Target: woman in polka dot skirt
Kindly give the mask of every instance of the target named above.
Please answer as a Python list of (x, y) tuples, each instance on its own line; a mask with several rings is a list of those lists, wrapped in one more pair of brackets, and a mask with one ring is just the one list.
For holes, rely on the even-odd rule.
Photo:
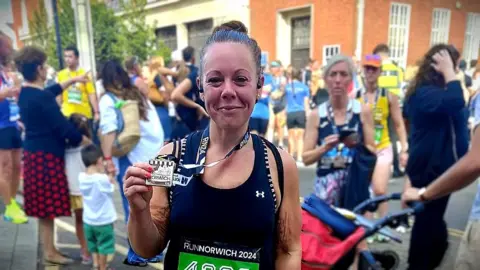
[(51, 264), (68, 264), (73, 261), (61, 254), (55, 247), (53, 241), (53, 230), (54, 218), (62, 216), (71, 216), (68, 184), (65, 173), (64, 153), (67, 144), (74, 146), (91, 142), (80, 134), (67, 120), (62, 114), (56, 102), (55, 97), (71, 84), (86, 81), (85, 76), (77, 77), (61, 84), (56, 84), (44, 89), (44, 83), (46, 79), (47, 69), (45, 65), (47, 55), (42, 51), (34, 47), (24, 47), (15, 58), (15, 62), (25, 81), (20, 94), (18, 103), (20, 110), (20, 115), (26, 129), (26, 135), (24, 143), (24, 183), (25, 213), (30, 216), (39, 218), (44, 246), (44, 262)]

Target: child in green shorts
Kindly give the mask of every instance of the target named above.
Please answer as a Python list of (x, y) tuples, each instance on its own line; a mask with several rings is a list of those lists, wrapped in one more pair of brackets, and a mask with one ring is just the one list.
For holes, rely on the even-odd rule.
[(80, 191), (83, 197), (83, 219), (85, 235), (88, 249), (93, 255), (94, 269), (103, 270), (107, 270), (107, 255), (115, 253), (115, 237), (113, 224), (117, 218), (112, 196), (114, 189), (114, 185), (105, 172), (103, 161), (103, 155), (100, 149), (94, 145), (90, 145), (83, 148), (81, 152), (83, 162), (86, 168), (85, 172), (80, 173), (79, 178)]

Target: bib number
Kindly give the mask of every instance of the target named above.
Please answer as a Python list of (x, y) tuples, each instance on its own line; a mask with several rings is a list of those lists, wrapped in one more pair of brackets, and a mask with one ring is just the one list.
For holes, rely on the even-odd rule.
[(80, 90), (78, 89), (77, 85), (73, 85), (68, 91), (68, 102), (72, 104), (81, 104), (82, 98), (82, 94)]
[(260, 254), (260, 249), (237, 247), (231, 245), (199, 241), (185, 240), (183, 244), (183, 248), (179, 255), (178, 270), (259, 270)]
[(9, 116), (10, 114), (9, 120), (10, 122), (14, 122), (20, 119), (19, 107), (18, 106), (15, 100), (16, 99), (10, 98), (8, 99), (9, 103)]
[(383, 115), (382, 110), (379, 108), (375, 108), (375, 114), (374, 118), (375, 126), (375, 143), (378, 145), (380, 142), (382, 138), (383, 134), (383, 126), (381, 123)]
[(375, 128), (375, 143), (378, 145), (380, 143), (383, 133), (383, 126), (379, 125), (378, 124)]

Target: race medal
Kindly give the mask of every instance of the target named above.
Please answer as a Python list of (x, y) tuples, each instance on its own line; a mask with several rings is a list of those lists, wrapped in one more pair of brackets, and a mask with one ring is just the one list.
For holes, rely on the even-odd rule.
[(344, 158), (342, 156), (338, 156), (334, 158), (333, 165), (334, 168), (344, 168), (346, 167)]
[(346, 166), (345, 158), (344, 158), (342, 154), (342, 150), (344, 146), (343, 144), (339, 144), (337, 148), (337, 154), (333, 160), (333, 167), (336, 168), (345, 168)]
[(81, 104), (82, 98), (82, 94), (77, 85), (76, 83), (74, 86), (70, 87), (70, 88), (67, 92), (67, 99), (69, 103), (76, 104)]
[(149, 163), (154, 169), (151, 175), (151, 179), (146, 179), (146, 185), (151, 186), (171, 187), (173, 185), (175, 169), (176, 165), (174, 161), (166, 159), (162, 156), (158, 156), (158, 157), (149, 161)]
[(199, 270), (203, 269), (210, 270), (259, 270), (260, 256), (260, 248), (253, 248), (243, 247), (215, 242), (208, 242), (196, 240), (185, 239), (181, 245), (177, 270)]

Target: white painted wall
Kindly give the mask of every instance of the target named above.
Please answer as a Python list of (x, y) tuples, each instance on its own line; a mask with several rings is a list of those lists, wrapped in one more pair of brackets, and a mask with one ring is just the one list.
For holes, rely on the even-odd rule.
[(193, 0), (189, 1), (183, 0), (174, 1), (168, 1), (162, 5), (152, 6), (149, 10), (146, 20), (146, 24), (156, 24), (156, 27), (159, 28), (176, 25), (177, 37), (177, 43), (179, 48), (185, 48), (188, 44), (188, 32), (186, 24), (192, 22), (207, 19), (213, 19), (214, 26), (230, 20), (238, 20), (242, 22), (249, 28), (250, 26), (250, 15), (249, 4), (250, 0)]

